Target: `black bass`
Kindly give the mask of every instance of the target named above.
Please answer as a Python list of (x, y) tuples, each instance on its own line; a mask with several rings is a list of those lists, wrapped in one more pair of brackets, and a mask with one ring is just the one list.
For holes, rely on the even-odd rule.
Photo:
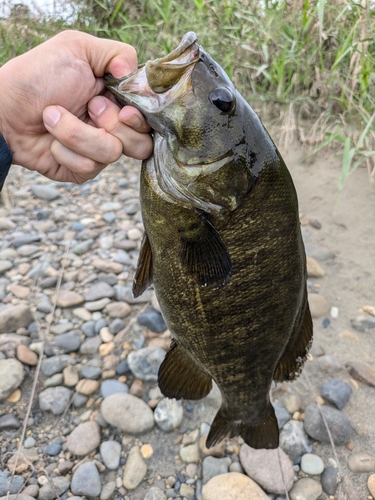
[(292, 380), (299, 374), (312, 340), (312, 323), (307, 299), (305, 254), (300, 229), (297, 197), (291, 177), (277, 149), (254, 111), (236, 89), (224, 71), (197, 43), (197, 36), (191, 32), (184, 36), (179, 46), (167, 56), (148, 62), (132, 74), (118, 80), (108, 75), (107, 85), (121, 103), (133, 105), (141, 111), (154, 132), (154, 153), (142, 166), (140, 194), (145, 232), (132, 291), (137, 298), (152, 282), (166, 322), (173, 336), (173, 343), (159, 370), (159, 386), (164, 395), (171, 398), (199, 399), (209, 394), (214, 379), (222, 393), (222, 405), (213, 422), (207, 441), (208, 448), (225, 437), (241, 436), (247, 444), (255, 448), (277, 448), (279, 440), (278, 425), (269, 395), (272, 381)]

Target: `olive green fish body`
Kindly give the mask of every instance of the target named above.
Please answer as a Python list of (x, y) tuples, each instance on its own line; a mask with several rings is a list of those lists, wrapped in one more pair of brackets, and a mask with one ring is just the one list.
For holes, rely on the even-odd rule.
[(154, 130), (154, 154), (143, 163), (141, 175), (141, 205), (145, 231), (133, 288), (136, 297), (153, 283), (165, 319), (174, 340), (159, 370), (159, 386), (165, 396), (198, 400), (208, 394), (214, 380), (222, 393), (222, 405), (214, 420), (207, 441), (208, 447), (226, 436), (241, 435), (247, 444), (256, 448), (274, 448), (278, 446), (278, 426), (269, 395), (272, 381), (293, 380), (302, 368), (312, 336), (312, 326), (306, 291), (306, 261), (299, 223), (297, 196), (289, 173), (280, 155), (256, 114), (235, 88), (225, 73), (196, 42), (195, 34), (189, 33), (172, 53), (164, 58), (149, 62), (133, 74), (118, 81), (108, 77), (107, 84), (119, 100), (139, 107)]

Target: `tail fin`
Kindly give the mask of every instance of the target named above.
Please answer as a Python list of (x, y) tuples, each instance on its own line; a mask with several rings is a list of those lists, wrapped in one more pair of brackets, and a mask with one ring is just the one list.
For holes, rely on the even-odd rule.
[(226, 437), (232, 437), (241, 436), (250, 447), (257, 449), (273, 449), (278, 447), (279, 443), (279, 430), (273, 406), (270, 403), (262, 420), (254, 422), (251, 418), (243, 420), (231, 420), (224, 415), (222, 406), (216, 415), (212, 424), (210, 432), (207, 439), (206, 446), (209, 448)]

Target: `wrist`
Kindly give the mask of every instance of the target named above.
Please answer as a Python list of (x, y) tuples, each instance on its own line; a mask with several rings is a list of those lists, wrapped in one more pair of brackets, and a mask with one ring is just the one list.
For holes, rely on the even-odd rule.
[(2, 188), (9, 170), (12, 163), (12, 153), (4, 137), (0, 134), (0, 192)]

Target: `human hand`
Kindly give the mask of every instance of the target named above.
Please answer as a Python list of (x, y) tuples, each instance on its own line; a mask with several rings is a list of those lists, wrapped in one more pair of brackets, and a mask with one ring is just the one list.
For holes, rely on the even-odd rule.
[(128, 105), (120, 110), (109, 93), (105, 91), (104, 74), (109, 72), (118, 78), (137, 69), (137, 57), (133, 47), (122, 43), (98, 38), (76, 31), (65, 31), (26, 53), (11, 60), (0, 68), (0, 132), (7, 142), (13, 154), (13, 162), (40, 173), (56, 181), (81, 183), (96, 176), (107, 164), (117, 160), (123, 153), (134, 158), (145, 159), (152, 153), (152, 139), (148, 133), (150, 129), (139, 111)]

